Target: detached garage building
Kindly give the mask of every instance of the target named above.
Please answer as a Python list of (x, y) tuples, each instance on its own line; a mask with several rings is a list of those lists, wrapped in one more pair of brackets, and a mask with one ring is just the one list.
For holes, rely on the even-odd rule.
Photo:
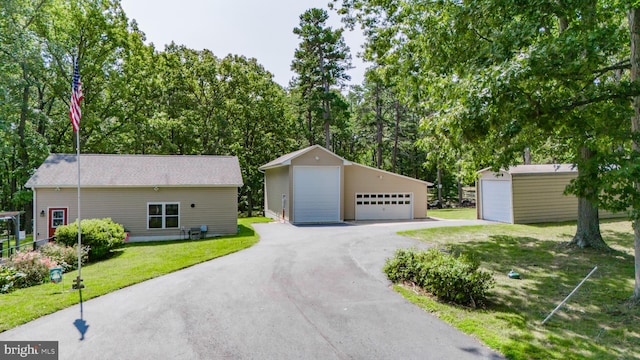
[(295, 224), (324, 223), (337, 223), (346, 220), (403, 220), (421, 218), (426, 218), (427, 204), (427, 182), (381, 170), (348, 161), (317, 144), (304, 149), (284, 155), (260, 167), (265, 174), (265, 216), (276, 219), (283, 219)]
[[(578, 199), (572, 195), (564, 195), (564, 190), (571, 180), (577, 177), (579, 171), (571, 164), (551, 164), (547, 165), (522, 165), (511, 167), (507, 170), (502, 170), (496, 173), (487, 168), (478, 172), (479, 178), (476, 184), (476, 201), (477, 217), (480, 219), (517, 224), (568, 221), (577, 220)], [(617, 214), (600, 211), (601, 218), (613, 217)]]

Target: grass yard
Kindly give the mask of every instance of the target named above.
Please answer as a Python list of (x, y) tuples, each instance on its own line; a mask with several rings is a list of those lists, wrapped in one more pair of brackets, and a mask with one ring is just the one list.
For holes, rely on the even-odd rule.
[(466, 220), (471, 220), (476, 219), (476, 208), (452, 208), (450, 209), (428, 209), (427, 214), (428, 217), (445, 219)]
[[(153, 278), (250, 247), (258, 241), (258, 236), (251, 227), (251, 223), (272, 221), (265, 218), (239, 218), (239, 235), (199, 240), (168, 241), (132, 243), (117, 251), (114, 256), (106, 260), (82, 266), (82, 275), (86, 288), (82, 290), (83, 301)], [(63, 275), (64, 290), (60, 284), (46, 284), (17, 290), (7, 294), (0, 294), (0, 332), (7, 330), (40, 317), (79, 303), (78, 292), (70, 290), (73, 281), (77, 276), (77, 270)]]
[[(0, 255), (0, 257), (4, 258), (9, 257), (8, 248), (12, 246), (16, 246), (15, 238), (12, 234), (8, 240), (6, 234), (1, 236), (0, 237), (0, 242), (2, 242), (3, 248), (2, 252)], [(20, 244), (22, 249), (32, 250), (33, 242), (33, 234), (28, 234), (25, 239), (20, 240)]]
[[(640, 359), (640, 305), (632, 308), (626, 303), (634, 290), (633, 232), (629, 221), (602, 222), (601, 230), (606, 242), (615, 250), (609, 254), (569, 247), (565, 244), (571, 240), (576, 228), (575, 224), (515, 225), (495, 225), (429, 229), (405, 232), (401, 234), (459, 253), (473, 254), (482, 263), (482, 267), (493, 272), (497, 284), (490, 295), (488, 308), (475, 310), (441, 303), (409, 286), (396, 285), (395, 289), (411, 301), (465, 332), (471, 334), (510, 359)], [(597, 264), (598, 269), (554, 316), (544, 326), (541, 322)], [(521, 280), (510, 279), (506, 274), (512, 269), (523, 276)]]

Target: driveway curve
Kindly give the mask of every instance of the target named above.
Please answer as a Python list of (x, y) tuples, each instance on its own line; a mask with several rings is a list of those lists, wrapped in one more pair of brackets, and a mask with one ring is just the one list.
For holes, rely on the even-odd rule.
[(503, 359), (474, 338), (464, 334), (415, 306), (393, 291), (381, 270), (384, 260), (392, 255), (397, 247), (425, 247), (422, 243), (397, 235), (397, 231), (429, 227), (470, 225), (485, 223), (480, 221), (424, 221), (400, 223), (347, 224), (331, 226), (295, 226), (284, 223), (253, 224), (262, 239), (252, 248), (138, 284), (83, 303), (83, 317), (89, 326), (83, 341), (73, 323), (81, 313), (78, 305), (41, 318), (0, 334), (0, 340), (59, 341), (60, 359), (385, 359)]

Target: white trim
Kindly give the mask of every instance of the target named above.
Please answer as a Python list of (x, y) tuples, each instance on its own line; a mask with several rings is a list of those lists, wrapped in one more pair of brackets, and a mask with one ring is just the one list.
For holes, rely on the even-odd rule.
[(38, 226), (37, 219), (38, 213), (37, 211), (38, 205), (36, 193), (36, 189), (33, 189), (33, 196), (32, 221), (32, 235), (34, 240), (41, 240), (37, 237), (39, 236), (38, 231), (37, 224)]
[[(146, 226), (147, 230), (153, 231), (158, 230), (171, 230), (173, 229), (180, 230), (181, 226), (180, 227), (181, 219), (181, 203), (178, 201), (167, 201), (163, 202), (147, 202)], [(162, 205), (162, 228), (150, 228), (149, 225), (150, 216), (149, 211), (149, 205)], [(178, 205), (178, 213), (177, 215), (178, 219), (178, 223), (177, 227), (166, 227), (166, 216), (167, 218), (166, 209), (166, 205)], [(155, 217), (160, 217), (157, 215), (152, 215)], [(170, 215), (172, 217), (176, 215)]]

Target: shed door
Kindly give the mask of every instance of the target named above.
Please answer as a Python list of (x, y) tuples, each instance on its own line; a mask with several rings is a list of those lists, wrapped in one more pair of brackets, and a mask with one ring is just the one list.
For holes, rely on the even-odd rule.
[(53, 237), (58, 226), (67, 225), (67, 218), (68, 208), (49, 208), (48, 210), (49, 214), (48, 219), (49, 219), (48, 224), (48, 236), (49, 238)]
[(399, 220), (412, 219), (412, 193), (356, 193), (356, 220)]
[(340, 222), (340, 167), (326, 166), (321, 167), (315, 166), (295, 166), (293, 169), (293, 185), (294, 223), (325, 223)]
[(510, 181), (488, 180), (481, 180), (481, 188), (482, 196), (481, 200), (482, 204), (482, 216), (484, 220), (497, 221), (507, 223), (512, 223), (512, 214), (511, 183)]

